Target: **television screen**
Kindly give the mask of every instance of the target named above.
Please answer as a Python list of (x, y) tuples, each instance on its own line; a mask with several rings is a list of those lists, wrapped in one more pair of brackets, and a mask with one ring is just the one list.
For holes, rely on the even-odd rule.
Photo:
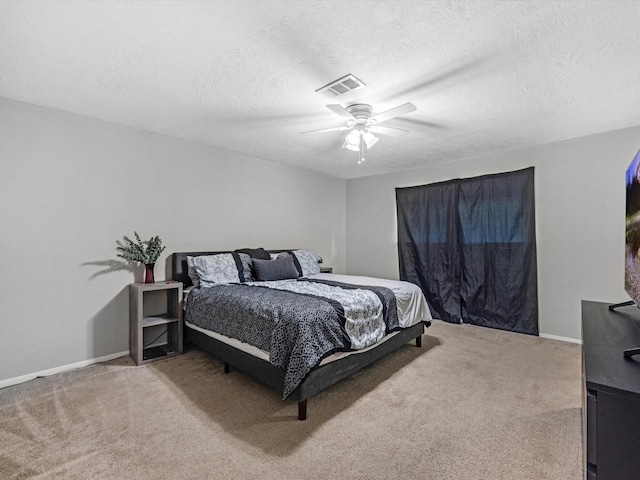
[(637, 305), (640, 305), (640, 206), (640, 152), (638, 152), (626, 171), (626, 219), (625, 274), (625, 290)]

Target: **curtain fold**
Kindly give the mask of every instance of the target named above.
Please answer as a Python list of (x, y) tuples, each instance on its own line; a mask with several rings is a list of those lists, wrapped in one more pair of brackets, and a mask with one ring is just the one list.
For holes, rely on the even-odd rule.
[(462, 322), (538, 335), (537, 272), (535, 233), (534, 167), (525, 170), (450, 181), (414, 187), (396, 189), (398, 228), (398, 252), (400, 279), (415, 283), (421, 287), (435, 317), (450, 322)]
[(400, 189), (396, 189), (398, 212), (398, 240), (400, 278), (419, 285), (422, 289), (434, 316), (449, 322), (460, 322), (459, 308), (460, 304), (460, 269), (457, 237), (459, 222), (455, 213), (458, 201), (458, 185), (454, 182), (444, 182), (430, 185), (428, 189), (420, 186)]

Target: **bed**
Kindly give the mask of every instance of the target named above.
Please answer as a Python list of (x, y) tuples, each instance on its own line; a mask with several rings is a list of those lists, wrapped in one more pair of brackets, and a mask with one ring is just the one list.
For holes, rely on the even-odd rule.
[[(421, 347), (421, 336), (430, 324), (431, 316), (423, 296), (414, 285), (367, 277), (358, 277), (320, 273), (304, 275), (300, 279), (262, 282), (245, 281), (242, 271), (251, 280), (244, 254), (241, 261), (235, 252), (181, 252), (173, 254), (171, 260), (171, 278), (184, 284), (185, 290), (190, 291), (185, 300), (185, 339), (222, 361), (226, 374), (233, 368), (246, 373), (283, 394), (283, 398), (294, 398), (298, 404), (298, 420), (307, 419), (307, 402), (309, 398), (409, 342), (414, 340), (417, 347)], [(193, 264), (188, 265), (187, 259), (220, 257), (234, 255), (241, 281), (223, 285), (193, 287)], [(348, 329), (351, 308), (341, 298), (339, 302), (329, 298), (329, 291), (348, 296), (357, 294), (381, 302), (382, 328), (379, 320), (366, 328)], [(314, 331), (307, 340), (304, 328), (296, 326), (294, 345), (286, 348), (272, 340), (279, 334), (269, 334), (264, 340), (265, 344), (244, 335), (255, 335), (262, 323), (269, 324), (278, 315), (275, 323), (285, 325), (282, 315), (297, 319), (312, 315), (308, 323)], [(291, 256), (300, 275), (306, 267), (300, 250), (268, 250), (272, 259), (277, 255)], [(277, 263), (251, 258), (251, 265), (271, 268)], [(313, 319), (314, 314), (331, 316), (326, 325)], [(282, 327), (283, 336), (294, 337), (290, 328)], [(295, 354), (306, 355), (303, 361), (294, 361)], [(322, 330), (323, 340), (317, 341), (318, 330)], [(334, 317), (339, 319), (340, 327), (336, 326)], [(324, 345), (324, 341), (337, 343)], [(408, 286), (410, 298), (406, 296)], [(245, 321), (251, 315), (252, 321)]]

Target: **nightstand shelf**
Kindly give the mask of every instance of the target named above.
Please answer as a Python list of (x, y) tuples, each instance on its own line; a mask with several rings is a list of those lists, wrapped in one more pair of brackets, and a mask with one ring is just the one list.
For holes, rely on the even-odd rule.
[(130, 285), (130, 356), (138, 366), (165, 357), (183, 352), (182, 302), (183, 290), (182, 283), (173, 281), (151, 283), (135, 283)]
[(157, 346), (155, 347), (151, 347), (143, 349), (143, 354), (142, 363), (148, 363), (154, 360), (160, 359), (167, 356), (172, 355), (178, 352), (173, 351), (165, 346)]
[(178, 322), (179, 320), (178, 318), (168, 315), (160, 315), (162, 316), (143, 317), (143, 327), (149, 327), (157, 325), (162, 325), (174, 322)]

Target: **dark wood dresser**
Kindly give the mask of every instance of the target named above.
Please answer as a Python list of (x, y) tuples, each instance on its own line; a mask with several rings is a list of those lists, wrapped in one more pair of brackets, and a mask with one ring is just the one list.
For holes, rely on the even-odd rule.
[(582, 402), (583, 422), (584, 478), (591, 480), (640, 480), (640, 355), (627, 359), (623, 358), (623, 350), (640, 346), (640, 309), (634, 306), (624, 306), (610, 312), (606, 303), (582, 301), (582, 355), (583, 398)]

